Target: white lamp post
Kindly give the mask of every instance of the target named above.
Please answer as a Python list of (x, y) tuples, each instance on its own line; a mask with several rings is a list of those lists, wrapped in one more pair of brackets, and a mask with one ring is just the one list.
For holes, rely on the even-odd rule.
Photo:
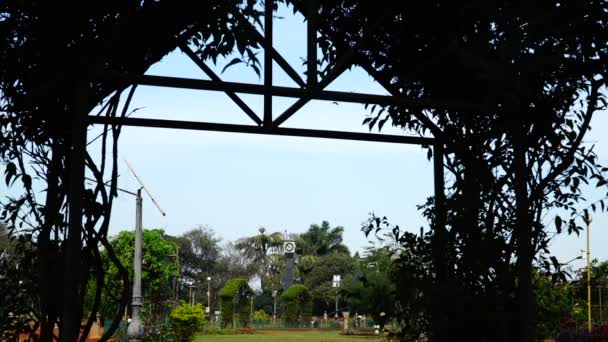
[(208, 287), (207, 295), (208, 301), (207, 312), (209, 316), (209, 320), (211, 323), (211, 291), (210, 287), (211, 283), (211, 277), (209, 276), (207, 277)]

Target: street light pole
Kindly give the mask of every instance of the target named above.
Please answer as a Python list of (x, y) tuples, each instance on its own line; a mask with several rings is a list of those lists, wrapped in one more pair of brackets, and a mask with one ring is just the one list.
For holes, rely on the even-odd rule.
[[(136, 198), (136, 211), (135, 234), (134, 269), (132, 304), (132, 318), (127, 330), (127, 334), (130, 342), (141, 342), (144, 336), (144, 328), (141, 319), (141, 308), (143, 304), (143, 298), (141, 288), (142, 262), (142, 242), (143, 238), (142, 211), (142, 203), (141, 190), (143, 189), (149, 196), (162, 215), (166, 215), (165, 211), (161, 208), (149, 189), (143, 183), (129, 163), (125, 158), (124, 160), (127, 166), (141, 186), (136, 193), (119, 188), (116, 190), (135, 196)], [(88, 180), (93, 181), (85, 177)]]
[(341, 276), (339, 275), (333, 275), (333, 280), (332, 284), (335, 289), (336, 287), (336, 291), (335, 310), (335, 319), (338, 319), (339, 315), (338, 313), (339, 307), (339, 289), (341, 281)]
[(191, 290), (194, 288), (195, 290), (197, 287), (191, 284), (190, 285), (190, 296), (191, 306), (194, 306), (195, 304), (195, 291)]
[(591, 264), (590, 241), (590, 224), (592, 219), (590, 213), (585, 209), (585, 215), (584, 219), (587, 226), (587, 288), (588, 324), (588, 332), (591, 333), (592, 329), (591, 301)]
[(277, 298), (278, 290), (273, 290), (272, 297), (273, 295), (273, 324), (275, 323), (276, 319), (276, 314), (277, 302)]
[(336, 294), (335, 313), (335, 317), (337, 320), (339, 316), (338, 312), (339, 308), (339, 299), (338, 288), (336, 290)]
[(211, 307), (211, 292), (210, 288), (211, 282), (211, 277), (209, 276), (207, 277), (208, 287), (207, 296), (208, 300), (208, 304), (207, 309), (208, 307), (209, 322), (211, 322), (211, 312), (212, 314)]
[(136, 198), (136, 216), (135, 239), (134, 268), (133, 290), (132, 303), (132, 319), (128, 327), (129, 342), (141, 342), (144, 334), (144, 328), (140, 316), (141, 308), (143, 304), (143, 297), (141, 291), (141, 272), (142, 258), (141, 254), (142, 248), (142, 204), (141, 189), (138, 188)]

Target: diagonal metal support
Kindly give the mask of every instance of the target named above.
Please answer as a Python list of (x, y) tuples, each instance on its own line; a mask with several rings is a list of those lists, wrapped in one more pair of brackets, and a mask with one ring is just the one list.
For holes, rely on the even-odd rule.
[[(197, 64), (202, 71), (210, 77), (212, 81), (218, 82), (222, 82), (221, 78), (198, 57), (184, 42), (180, 42), (179, 47), (189, 58)], [(252, 109), (234, 92), (230, 90), (225, 90), (224, 92), (254, 121), (257, 125), (261, 125), (262, 121)]]
[[(373, 32), (381, 25), (382, 21), (378, 19), (366, 32), (364, 36), (354, 46), (350, 46), (343, 55), (339, 57), (334, 66), (314, 88), (310, 88), (310, 95), (304, 97), (297, 101), (274, 120), (273, 125), (278, 127), (293, 115), (313, 98), (314, 94), (321, 91), (325, 88), (351, 66), (359, 45), (368, 40)], [(317, 38), (316, 40), (317, 25), (316, 21), (317, 17), (317, 4), (316, 0), (311, 0), (308, 10), (309, 14), (307, 31), (308, 35), (308, 74), (315, 72), (315, 77), (309, 80), (309, 86), (316, 82), (316, 58)], [(309, 64), (313, 58), (315, 60), (314, 67)]]
[[(270, 50), (271, 55), (274, 60), (293, 81), (303, 88), (306, 87), (306, 84), (295, 69), (294, 69), (273, 46)], [(247, 25), (248, 25), (257, 42), (264, 47), (265, 37), (246, 19), (243, 17), (240, 19)]]
[(300, 109), (314, 98), (314, 94), (320, 92), (341, 75), (350, 65), (350, 61), (353, 54), (347, 53), (340, 58), (335, 65), (317, 85), (317, 86), (310, 90), (308, 94), (295, 102), (273, 121), (273, 124), (276, 128), (286, 121)]
[[(375, 80), (387, 91), (392, 95), (396, 97), (401, 95), (397, 88), (394, 86), (387, 80), (380, 75), (378, 71), (373, 68), (369, 63), (365, 63), (360, 66)], [(417, 111), (414, 111), (414, 116), (419, 120), (424, 123), (427, 128), (432, 132), (433, 136), (440, 140), (442, 139), (443, 133), (439, 127), (429, 118), (423, 114)]]

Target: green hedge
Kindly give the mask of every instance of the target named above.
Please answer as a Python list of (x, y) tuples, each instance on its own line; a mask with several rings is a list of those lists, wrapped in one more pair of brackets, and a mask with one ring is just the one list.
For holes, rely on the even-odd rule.
[[(242, 327), (247, 327), (250, 319), (250, 302), (253, 292), (245, 279), (236, 278), (228, 281), (219, 293), (221, 308), (222, 327), (224, 328), (229, 325), (234, 328), (235, 326), (234, 322), (238, 319), (238, 325)], [(238, 317), (233, 317), (235, 313)]]
[(308, 289), (304, 285), (298, 284), (294, 284), (281, 295), (281, 303), (283, 310), (283, 317), (287, 326), (299, 326), (303, 325), (307, 326), (312, 321), (312, 297)]

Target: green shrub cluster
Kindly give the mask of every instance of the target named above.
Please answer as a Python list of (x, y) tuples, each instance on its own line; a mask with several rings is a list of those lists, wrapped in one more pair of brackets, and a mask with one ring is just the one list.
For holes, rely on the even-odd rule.
[(228, 281), (222, 289), (219, 294), (221, 306), (221, 311), (222, 327), (224, 328), (229, 325), (233, 328), (235, 328), (235, 321), (238, 321), (238, 325), (242, 327), (247, 327), (249, 323), (250, 306), (250, 302), (253, 292), (245, 279), (236, 278)]
[(255, 321), (262, 322), (266, 322), (270, 320), (271, 318), (272, 317), (263, 310), (258, 310), (254, 312), (253, 319)]
[(281, 300), (283, 311), (283, 317), (287, 326), (298, 326), (310, 324), (312, 317), (312, 297), (306, 286), (299, 284), (294, 284), (281, 295)]
[(202, 327), (204, 322), (205, 316), (203, 308), (200, 304), (193, 306), (186, 304), (182, 304), (174, 309), (170, 314), (171, 318), (173, 334), (178, 341), (190, 341), (196, 332), (197, 333)]

